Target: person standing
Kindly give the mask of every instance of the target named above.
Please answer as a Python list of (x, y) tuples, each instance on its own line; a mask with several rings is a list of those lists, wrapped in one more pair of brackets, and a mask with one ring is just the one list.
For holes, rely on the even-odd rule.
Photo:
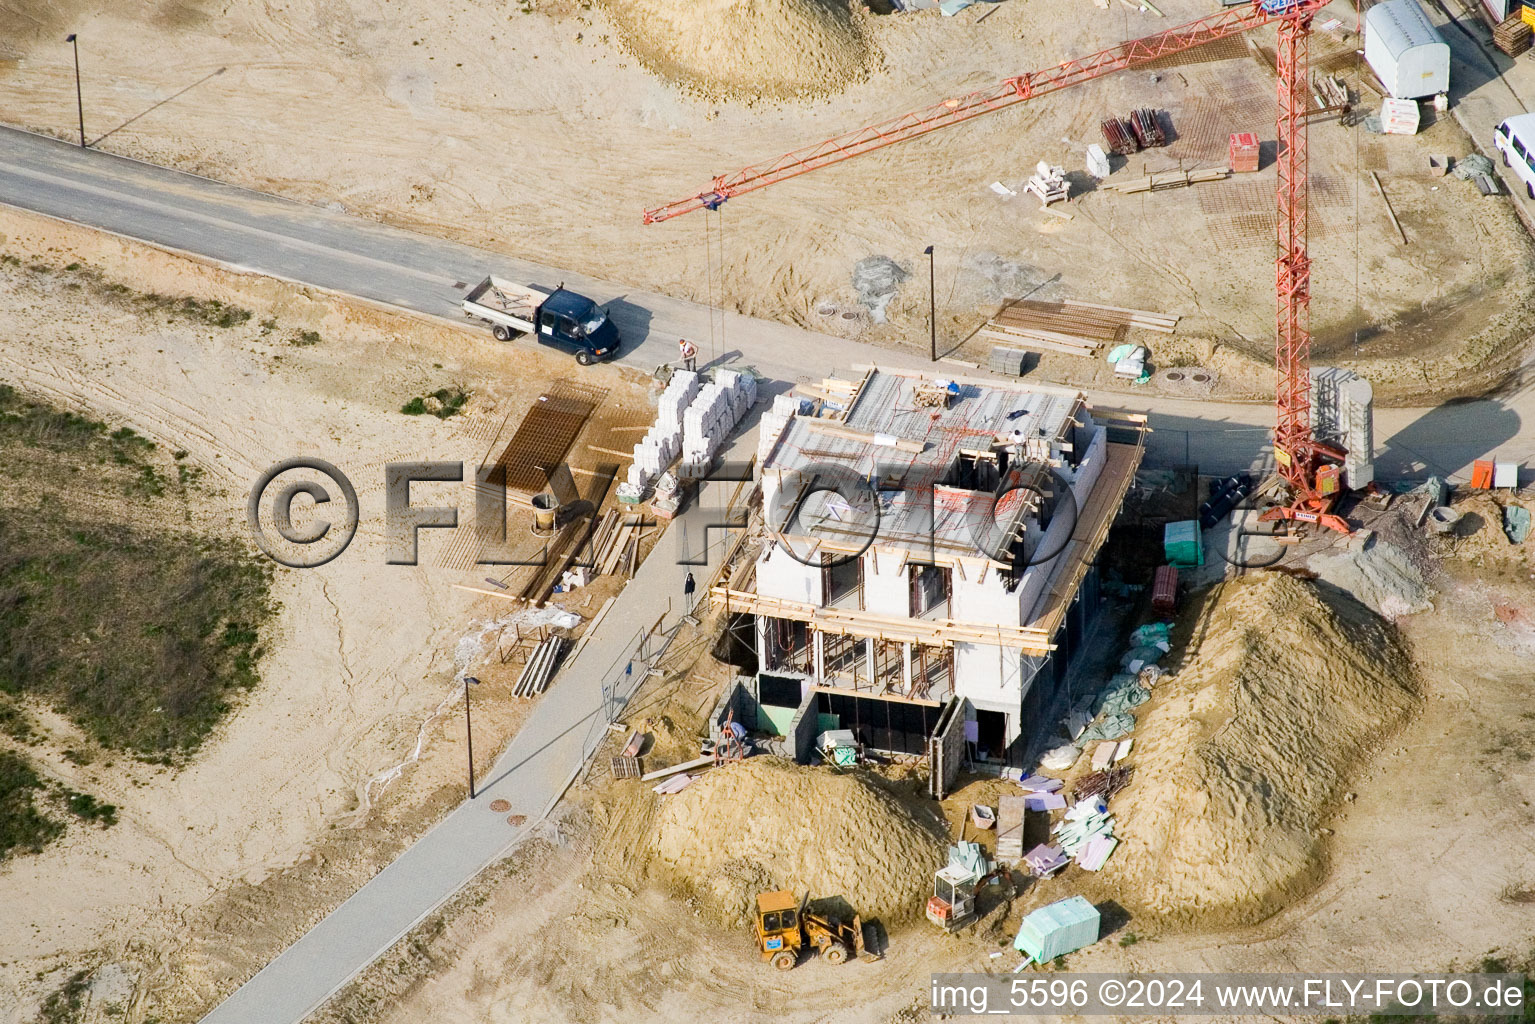
[(692, 573), (688, 571), (684, 583), (684, 595), (687, 614), (691, 614), (693, 609), (694, 597), (696, 586), (696, 582)]
[(682, 362), (688, 371), (696, 372), (696, 359), (698, 350), (691, 342), (684, 338), (679, 338), (679, 349)]

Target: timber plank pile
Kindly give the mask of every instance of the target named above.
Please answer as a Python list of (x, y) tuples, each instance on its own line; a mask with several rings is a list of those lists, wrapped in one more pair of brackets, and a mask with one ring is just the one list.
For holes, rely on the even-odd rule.
[(531, 698), (544, 692), (547, 688), (567, 643), (566, 638), (556, 633), (541, 642), (527, 662), (513, 687), (513, 695), (522, 698)]
[(1524, 21), (1520, 15), (1516, 13), (1496, 26), (1493, 31), (1494, 45), (1502, 52), (1511, 57), (1519, 56), (1531, 48), (1532, 40), (1532, 30), (1530, 25)]
[(1092, 356), (1106, 343), (1120, 344), (1131, 327), (1171, 334), (1179, 316), (1095, 304), (1074, 300), (1052, 302), (1021, 300), (1004, 309), (981, 330), (980, 334), (988, 339), (1009, 342), (1029, 350)]
[(620, 573), (632, 579), (638, 567), (640, 545), (646, 533), (641, 516), (612, 509), (603, 518), (593, 536), (590, 546), (590, 563), (596, 575), (611, 575)]
[(1134, 193), (1184, 187), (1197, 183), (1221, 180), (1230, 176), (1230, 169), (1223, 166), (1191, 170), (1173, 170), (1158, 172), (1116, 182), (1104, 182), (1099, 187), (1121, 193)]

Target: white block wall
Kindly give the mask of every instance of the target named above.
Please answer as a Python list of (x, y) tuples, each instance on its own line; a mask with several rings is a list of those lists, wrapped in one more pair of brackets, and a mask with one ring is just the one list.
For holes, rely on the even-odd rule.
[[(894, 551), (880, 551), (877, 558), (871, 558), (872, 552), (866, 552), (862, 555), (864, 578), (864, 609), (873, 614), (907, 617), (910, 611), (909, 566), (896, 571), (903, 559)], [(875, 573), (876, 560), (880, 571)]]
[(757, 563), (756, 578), (756, 591), (762, 596), (807, 603), (820, 606), (823, 602), (821, 570), (819, 566), (807, 566), (776, 545), (770, 545)]

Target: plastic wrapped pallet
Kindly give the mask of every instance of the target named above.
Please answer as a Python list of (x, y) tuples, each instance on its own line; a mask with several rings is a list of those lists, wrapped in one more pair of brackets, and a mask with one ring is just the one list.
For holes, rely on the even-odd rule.
[(1099, 912), (1090, 902), (1080, 895), (1074, 895), (1064, 900), (1039, 908), (1024, 918), (1014, 944), (1015, 949), (1026, 954), (1033, 962), (1046, 963), (1090, 945), (1098, 940), (1101, 923)]
[(775, 396), (772, 408), (772, 413), (787, 417), (794, 416), (800, 412), (800, 401), (796, 396), (785, 394)]

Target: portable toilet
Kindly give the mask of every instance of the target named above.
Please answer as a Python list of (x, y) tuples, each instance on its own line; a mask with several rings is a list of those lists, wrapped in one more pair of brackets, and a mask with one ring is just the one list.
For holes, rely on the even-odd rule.
[(1090, 945), (1098, 940), (1101, 924), (1099, 911), (1081, 895), (1076, 895), (1038, 909), (1024, 918), (1014, 944), (1015, 949), (1025, 954), (1035, 963), (1045, 963)]
[(1364, 58), (1393, 98), (1416, 99), (1447, 92), (1449, 87), (1450, 49), (1441, 34), (1429, 20), (1416, 0), (1386, 0), (1367, 9), (1364, 20)]

